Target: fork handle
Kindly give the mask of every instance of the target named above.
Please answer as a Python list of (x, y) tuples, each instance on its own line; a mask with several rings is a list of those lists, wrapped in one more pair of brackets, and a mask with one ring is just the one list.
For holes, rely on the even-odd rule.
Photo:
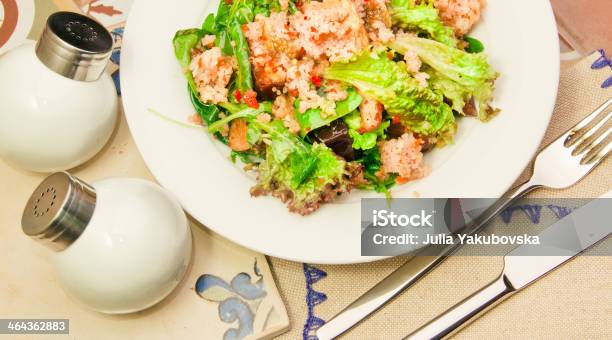
[(515, 290), (509, 282), (505, 279), (505, 275), (503, 274), (488, 285), (455, 305), (439, 316), (406, 337), (405, 339), (412, 340), (435, 339), (440, 339), (450, 336), (486, 312), (500, 302), (511, 295)]
[(531, 177), (530, 179), (517, 186), (510, 189), (497, 200), (472, 222), (462, 232), (471, 234), (479, 231), (485, 225), (507, 207), (516, 200), (522, 197), (531, 191), (540, 187), (542, 187), (542, 185), (535, 183)]

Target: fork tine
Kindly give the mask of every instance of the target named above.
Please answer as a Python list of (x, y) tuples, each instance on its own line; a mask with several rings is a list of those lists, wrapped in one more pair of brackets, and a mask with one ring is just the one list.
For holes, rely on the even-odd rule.
[[(593, 145), (596, 138), (602, 134), (606, 134), (611, 128), (606, 129), (601, 127), (607, 124), (612, 116), (612, 109), (604, 119), (603, 119), (590, 129), (586, 130), (583, 136), (576, 140), (576, 142), (580, 142), (574, 149), (571, 155), (575, 156), (580, 154), (592, 145)], [(606, 131), (602, 133), (605, 129)]]
[(570, 133), (564, 142), (564, 146), (569, 147), (575, 144), (585, 133), (589, 131), (583, 129), (589, 124), (612, 104), (612, 97), (582, 120), (578, 123), (572, 128)]
[(607, 132), (603, 134), (594, 141), (594, 145), (586, 154), (581, 160), (580, 164), (586, 165), (585, 164), (597, 163), (608, 155), (612, 149), (612, 126)]

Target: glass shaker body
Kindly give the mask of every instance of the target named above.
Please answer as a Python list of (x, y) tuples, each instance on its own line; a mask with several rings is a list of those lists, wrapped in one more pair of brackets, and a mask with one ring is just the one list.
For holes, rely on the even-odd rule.
[(96, 81), (77, 81), (63, 76), (49, 69), (36, 56), (34, 42), (28, 42), (0, 56), (0, 104), (0, 157), (17, 167), (40, 172), (49, 172), (70, 169), (83, 163), (99, 152), (109, 139), (116, 125), (118, 104), (117, 94), (111, 78), (106, 72)]
[(150, 182), (133, 178), (112, 178), (92, 183), (96, 193), (95, 209), (89, 223), (78, 238), (65, 249), (54, 253), (54, 260), (59, 279), (68, 294), (92, 309), (106, 313), (129, 313), (145, 309), (164, 299), (178, 284), (186, 272), (191, 258), (192, 244), (191, 231), (186, 217), (180, 206), (164, 189)]

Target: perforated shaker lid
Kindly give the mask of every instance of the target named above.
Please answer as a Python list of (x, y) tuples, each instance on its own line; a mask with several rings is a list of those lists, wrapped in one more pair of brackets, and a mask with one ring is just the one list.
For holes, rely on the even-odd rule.
[(96, 21), (84, 15), (72, 12), (57, 12), (49, 16), (45, 27), (36, 47), (36, 55), (48, 68), (61, 75), (78, 81), (93, 81), (98, 79), (103, 73), (112, 52), (113, 40), (108, 30)]
[(51, 175), (41, 182), (32, 194), (24, 209), (22, 217), (22, 228), (25, 234), (42, 242), (53, 249), (59, 251), (66, 249), (81, 235), (89, 223), (94, 212), (96, 201), (96, 194), (94, 189), (88, 184), (66, 172), (59, 172)]

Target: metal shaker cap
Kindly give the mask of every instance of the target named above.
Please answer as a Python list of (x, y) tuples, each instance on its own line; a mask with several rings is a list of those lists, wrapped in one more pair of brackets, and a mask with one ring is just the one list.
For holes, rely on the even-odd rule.
[(89, 223), (94, 212), (96, 201), (96, 194), (94, 189), (88, 184), (66, 172), (58, 172), (49, 176), (35, 189), (27, 203), (22, 216), (22, 228), (25, 234), (40, 241), (55, 250), (60, 251), (65, 249), (73, 243), (82, 233)]
[(95, 81), (102, 75), (112, 52), (113, 40), (108, 30), (96, 21), (84, 15), (72, 12), (57, 12), (49, 16), (42, 34), (36, 45), (36, 54), (41, 62), (54, 72), (71, 79), (81, 81)]

